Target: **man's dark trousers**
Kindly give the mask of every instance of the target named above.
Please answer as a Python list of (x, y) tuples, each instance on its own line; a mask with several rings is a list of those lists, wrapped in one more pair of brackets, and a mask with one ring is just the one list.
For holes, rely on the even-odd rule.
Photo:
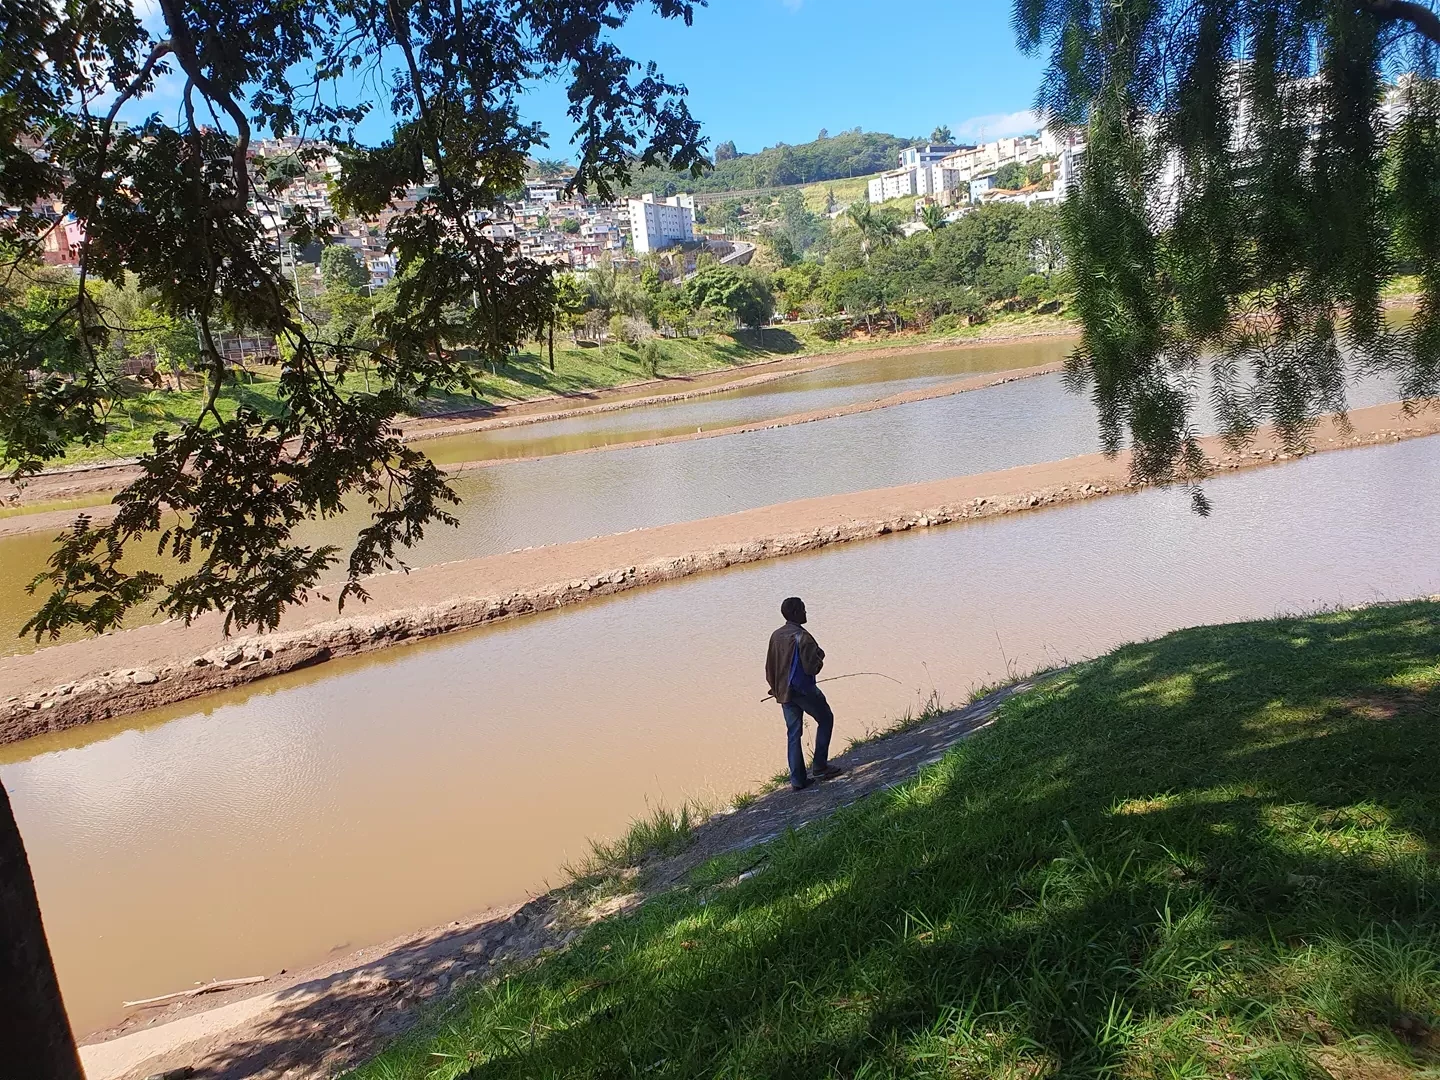
[(810, 691), (799, 691), (792, 687), (788, 695), (789, 700), (782, 704), (787, 729), (788, 761), (792, 788), (799, 790), (807, 784), (807, 777), (802, 744), (803, 714), (809, 714), (816, 722), (816, 740), (813, 764), (814, 768), (823, 771), (828, 763), (828, 751), (833, 725), (833, 714), (823, 693), (817, 689)]

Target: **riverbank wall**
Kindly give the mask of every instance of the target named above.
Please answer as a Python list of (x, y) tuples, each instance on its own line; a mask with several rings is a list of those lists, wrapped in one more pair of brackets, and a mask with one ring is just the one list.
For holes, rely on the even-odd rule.
[[(1132, 491), (1127, 454), (1111, 459), (1097, 454), (939, 481), (796, 501), (710, 518), (384, 575), (365, 582), (373, 600), (358, 614), (338, 617), (325, 590), (290, 611), (277, 633), (226, 639), (219, 616), (203, 617), (189, 625), (173, 621), (0, 659), (0, 743), (190, 699), (344, 656), (353, 656), (723, 568), (924, 528), (1053, 507)], [(1312, 444), (1315, 452), (1361, 447), (1440, 433), (1440, 413), (1407, 414), (1399, 402), (1353, 411), (1346, 424), (1329, 418), (1316, 427)], [(1271, 432), (1240, 453), (1227, 451), (1219, 436), (1201, 441), (1213, 469), (1220, 472), (1277, 464), (1293, 459)]]

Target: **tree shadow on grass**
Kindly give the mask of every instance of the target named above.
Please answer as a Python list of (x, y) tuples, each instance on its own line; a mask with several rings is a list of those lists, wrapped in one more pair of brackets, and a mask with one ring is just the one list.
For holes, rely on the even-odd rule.
[(732, 336), (738, 344), (747, 349), (780, 354), (789, 354), (800, 351), (803, 347), (803, 342), (790, 330), (780, 327), (768, 327), (761, 329), (738, 329)]
[(464, 997), (360, 1075), (466, 1075), (477, 1080), (514, 1076), (1096, 1076), (1108, 1074), (1306, 1076), (1325, 1055), (1375, 1054), (1407, 1069), (1433, 1059), (1431, 1026), (1440, 1010), (1440, 881), (1435, 856), (1440, 829), (1440, 607), (1420, 603), (1308, 618), (1193, 630), (1120, 650), (1009, 703), (996, 729), (965, 744), (916, 782), (841, 811), (818, 836), (788, 834), (766, 848), (766, 868), (740, 884), (698, 886), (650, 901), (635, 915), (598, 925), (567, 953)]

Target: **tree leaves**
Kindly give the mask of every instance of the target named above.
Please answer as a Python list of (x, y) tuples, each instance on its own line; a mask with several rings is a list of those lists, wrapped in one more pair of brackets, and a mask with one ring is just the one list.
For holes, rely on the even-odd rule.
[[(107, 330), (90, 297), (99, 278), (119, 284), (132, 274), (162, 315), (194, 325), (205, 392), (198, 413), (173, 436), (158, 438), (110, 524), (80, 520), (60, 541), (42, 584), (53, 590), (27, 632), (52, 635), (73, 624), (95, 631), (113, 628), (139, 602), (184, 619), (219, 609), (229, 625), (271, 627), (327, 573), (345, 565), (343, 597), (363, 597), (362, 577), (394, 566), (430, 524), (449, 524), (455, 496), (434, 464), (405, 446), (393, 421), (405, 402), (474, 384), (471, 353), (494, 362), (550, 322), (557, 302), (550, 269), (480, 231), (522, 179), (544, 132), (519, 116), (518, 95), (535, 79), (564, 78), (580, 144), (575, 187), (605, 193), (626, 182), (637, 161), (689, 171), (702, 168), (704, 144), (679, 87), (622, 54), (608, 37), (635, 9), (635, 0), (307, 0), (279, 5), (239, 0), (159, 0), (165, 30), (150, 34), (126, 4), (1, 4), (0, 201), (22, 210), (0, 221), (0, 246), (11, 265), (3, 288), (11, 298), (35, 261), (42, 229), (53, 226), (37, 202), (53, 201), (84, 235), (76, 286), (42, 319), (0, 311), (0, 463), (16, 473), (32, 472), (74, 442), (101, 439), (109, 389), (103, 365)], [(386, 241), (398, 264), (394, 304), (375, 311), (368, 333), (325, 334), (301, 316), (266, 222), (279, 217), (279, 193), (328, 149), (303, 140), (325, 138), (342, 163), (332, 196), (339, 213), (387, 220)], [(273, 338), (280, 354), (280, 408), (273, 416), (242, 409), (227, 421), (214, 406), (229, 371), (216, 337), (220, 326)], [(291, 535), (300, 521), (364, 508), (351, 552), (296, 544)], [(112, 124), (122, 98), (139, 110), (165, 73), (181, 79), (180, 105), (130, 127)], [(125, 550), (156, 537), (181, 570), (165, 579), (123, 570)], [(378, 104), (398, 118), (389, 137), (373, 148), (356, 142), (350, 129)], [(333, 225), (297, 209), (285, 220), (285, 239), (302, 246), (324, 238)], [(303, 137), (292, 156), (251, 162), (253, 137)], [(346, 380), (361, 353), (380, 388), (360, 391)], [(659, 16), (690, 21), (693, 7), (678, 0), (652, 0)], [(365, 267), (330, 268), (354, 287)]]
[[(1333, 0), (1197, 0), (1142, 0), (1117, 4), (1093, 0), (1016, 0), (1015, 25), (1023, 48), (1050, 47), (1050, 66), (1036, 103), (1057, 125), (1086, 124), (1089, 138), (1078, 191), (1063, 205), (1063, 220), (1084, 336), (1069, 365), (1072, 385), (1089, 388), (1098, 407), (1103, 444), (1111, 453), (1132, 444), (1136, 479), (1197, 483), (1206, 473), (1192, 429), (1195, 373), (1206, 362), (1214, 381), (1215, 407), (1231, 442), (1243, 442), (1261, 422), (1274, 424), (1288, 447), (1301, 450), (1318, 413), (1344, 410), (1346, 375), (1384, 369), (1395, 371), (1407, 397), (1436, 394), (1440, 264), (1437, 260), (1434, 49), (1421, 4)], [(1408, 328), (1390, 328), (1383, 320), (1381, 290), (1396, 274), (1414, 271), (1420, 276), (1420, 310)]]

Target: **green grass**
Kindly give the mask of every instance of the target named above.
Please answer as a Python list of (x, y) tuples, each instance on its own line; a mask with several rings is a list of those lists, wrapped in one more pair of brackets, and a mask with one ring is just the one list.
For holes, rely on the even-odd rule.
[[(125, 380), (123, 394), (112, 400), (105, 442), (89, 446), (75, 446), (64, 458), (51, 462), (51, 466), (91, 463), (136, 456), (150, 450), (156, 433), (175, 431), (198, 413), (204, 395), (202, 390), (156, 390)], [(231, 419), (242, 404), (266, 416), (278, 415), (282, 407), (277, 395), (278, 381), (260, 375), (254, 382), (226, 385), (217, 401), (217, 409), (226, 420)]]
[(868, 181), (879, 173), (859, 177), (839, 179), (804, 185), (799, 189), (808, 209), (818, 213), (824, 213), (827, 201), (827, 192), (833, 192), (836, 203), (839, 207), (844, 207), (854, 202), (865, 200), (868, 196)]
[[(496, 372), (481, 372), (476, 395), (440, 395), (417, 404), (415, 414), (422, 415), (506, 404), (555, 394), (578, 395), (650, 378), (635, 349), (622, 343), (589, 349), (557, 341), (555, 372), (550, 372), (546, 356), (535, 347), (516, 355)], [(77, 446), (51, 466), (90, 463), (137, 456), (149, 450), (157, 432), (173, 432), (199, 412), (202, 390), (153, 390), (127, 381), (124, 394), (112, 401), (105, 442), (91, 446)], [(674, 377), (722, 369), (792, 353), (804, 347), (796, 336), (779, 329), (766, 332), (762, 343), (753, 332), (700, 339), (662, 341), (659, 375)], [(217, 409), (228, 420), (242, 403), (264, 415), (278, 415), (283, 406), (278, 397), (278, 381), (274, 372), (261, 368), (248, 383), (225, 385), (217, 401)], [(365, 389), (363, 373), (351, 372), (343, 386), (348, 393)]]
[(459, 993), (355, 1076), (367, 1080), (468, 1077), (1235, 1077), (1250, 1080), (1435, 1076), (1440, 1059), (1440, 604), (1422, 603), (1185, 631), (1074, 667), (1006, 703), (993, 729), (966, 742), (914, 780), (742, 856), (754, 875), (736, 884), (737, 855), (724, 857), (680, 888), (589, 930), (566, 952)]
[(1400, 275), (1388, 281), (1382, 289), (1382, 297), (1386, 299), (1412, 299), (1420, 294), (1420, 278), (1416, 275)]
[(689, 844), (695, 825), (708, 815), (703, 807), (686, 803), (675, 811), (659, 805), (633, 822), (625, 834), (616, 840), (590, 840), (590, 852), (580, 863), (566, 868), (573, 881), (583, 884), (591, 883), (614, 872), (630, 869), (643, 862), (676, 854)]

